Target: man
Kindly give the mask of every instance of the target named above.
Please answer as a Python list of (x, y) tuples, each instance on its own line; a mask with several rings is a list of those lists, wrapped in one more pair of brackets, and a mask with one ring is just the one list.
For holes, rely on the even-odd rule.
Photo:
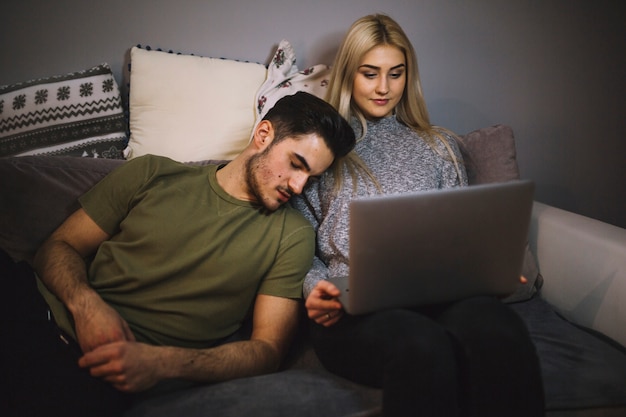
[[(82, 207), (69, 217), (38, 250), (34, 263), (40, 291), (55, 323), (54, 331), (37, 328), (50, 338), (30, 339), (33, 329), (24, 328), (24, 323), (9, 325), (8, 358), (17, 351), (21, 364), (8, 375), (14, 379), (9, 407), (27, 413), (63, 411), (63, 415), (114, 415), (126, 406), (127, 393), (147, 391), (162, 381), (181, 380), (197, 382), (212, 382), (276, 371), (296, 328), (302, 281), (311, 264), (314, 251), (314, 233), (308, 222), (286, 203), (293, 194), (299, 194), (310, 178), (322, 174), (336, 158), (346, 155), (354, 145), (354, 135), (348, 123), (326, 102), (304, 92), (280, 99), (255, 128), (251, 142), (241, 154), (225, 166), (190, 167), (161, 157), (147, 156), (126, 162), (79, 199)], [(252, 330), (248, 340), (231, 341), (251, 314)], [(66, 351), (48, 353), (49, 345), (60, 341), (67, 345)]]

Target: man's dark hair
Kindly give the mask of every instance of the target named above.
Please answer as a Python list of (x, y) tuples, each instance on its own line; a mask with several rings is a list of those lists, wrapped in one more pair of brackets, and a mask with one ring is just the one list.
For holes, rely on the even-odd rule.
[(281, 97), (267, 113), (263, 119), (271, 122), (275, 131), (274, 144), (287, 137), (296, 137), (301, 135), (316, 134), (322, 138), (333, 154), (336, 159), (344, 156), (351, 151), (355, 144), (355, 134), (348, 122), (327, 102), (309, 93), (301, 91), (292, 95)]

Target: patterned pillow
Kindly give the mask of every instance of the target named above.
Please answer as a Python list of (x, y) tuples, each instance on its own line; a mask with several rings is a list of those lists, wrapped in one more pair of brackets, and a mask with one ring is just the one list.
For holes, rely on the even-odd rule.
[(18, 156), (44, 154), (51, 155), (82, 156), (98, 158), (122, 158), (122, 151), (127, 143), (126, 126), (119, 89), (108, 65), (102, 64), (90, 69), (64, 75), (28, 81), (23, 83), (0, 87), (0, 156)]
[(306, 91), (321, 98), (325, 97), (328, 85), (330, 72), (330, 67), (327, 65), (320, 64), (309, 67), (301, 71), (297, 68), (294, 49), (288, 41), (282, 40), (278, 46), (268, 68), (268, 75), (266, 80), (261, 87), (257, 95), (256, 104), (257, 120), (261, 120), (265, 114), (278, 100), (284, 96), (294, 94), (299, 91)]

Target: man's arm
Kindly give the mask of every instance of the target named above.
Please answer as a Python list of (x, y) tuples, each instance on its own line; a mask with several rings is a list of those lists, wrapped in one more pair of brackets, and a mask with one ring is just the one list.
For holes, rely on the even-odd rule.
[(253, 316), (253, 330), (250, 340), (225, 344), (212, 349), (188, 352), (180, 354), (178, 365), (172, 368), (169, 377), (200, 381), (217, 381), (272, 372), (277, 370), (288, 350), (297, 328), (299, 304), (297, 300), (260, 294), (256, 299)]
[(119, 340), (134, 340), (126, 322), (109, 306), (101, 298), (88, 284), (86, 265), (84, 259), (95, 252), (101, 243), (110, 237), (86, 213), (83, 209), (79, 209), (70, 216), (44, 243), (35, 256), (34, 266), (39, 277), (46, 286), (66, 307), (74, 319), (78, 341), (83, 351), (87, 352), (103, 344)]
[(92, 375), (103, 379), (122, 391), (133, 392), (142, 391), (151, 387), (161, 380), (168, 379), (180, 379), (198, 382), (217, 382), (237, 378), (257, 375), (276, 371), (285, 355), (296, 331), (298, 319), (298, 301), (290, 299), (266, 295), (258, 295), (255, 303), (253, 319), (253, 331), (250, 340), (230, 343), (207, 349), (192, 349), (173, 347), (154, 346), (141, 343), (132, 343), (120, 342), (102, 346), (82, 357), (79, 362), (80, 366), (90, 369)]

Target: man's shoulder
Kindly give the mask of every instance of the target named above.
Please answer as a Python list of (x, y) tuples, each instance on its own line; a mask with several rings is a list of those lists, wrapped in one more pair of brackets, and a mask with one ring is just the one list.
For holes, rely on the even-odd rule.
[(285, 224), (285, 229), (293, 231), (298, 230), (304, 230), (306, 234), (308, 229), (314, 235), (313, 227), (311, 223), (304, 216), (299, 210), (292, 206), (292, 202), (284, 205), (281, 209), (284, 210)]
[(126, 165), (145, 166), (151, 166), (155, 167), (162, 166), (185, 166), (183, 164), (165, 156), (151, 154), (148, 154), (131, 159), (126, 162)]
[(179, 172), (183, 172), (210, 169), (216, 165), (212, 164), (186, 163), (174, 160), (168, 157), (158, 155), (149, 154), (131, 159), (124, 164), (127, 170), (134, 170), (149, 173), (156, 173), (171, 174)]

